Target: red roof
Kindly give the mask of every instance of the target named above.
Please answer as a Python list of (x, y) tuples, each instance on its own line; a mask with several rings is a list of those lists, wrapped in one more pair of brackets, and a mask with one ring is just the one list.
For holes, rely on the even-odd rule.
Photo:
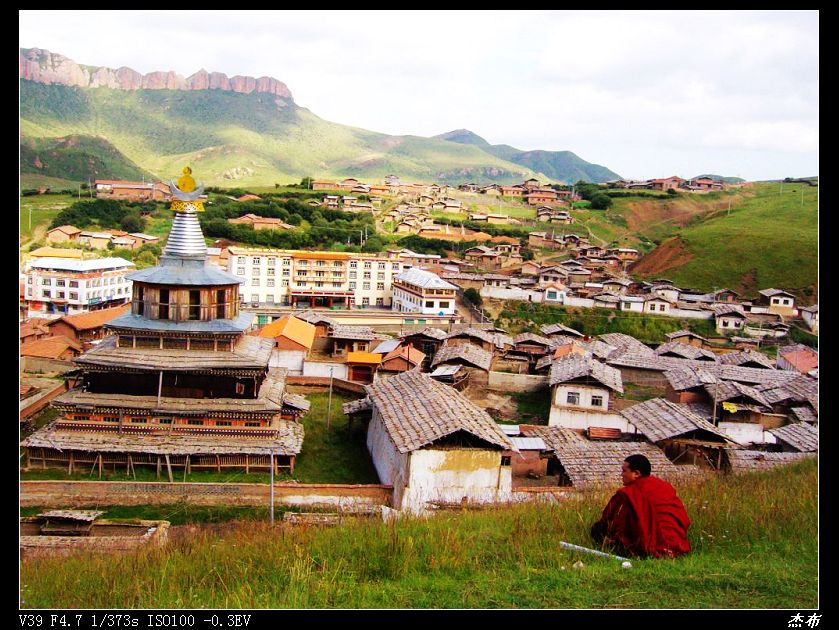
[(82, 349), (81, 345), (64, 336), (58, 335), (23, 344), (20, 349), (21, 356), (28, 356), (33, 357), (58, 359), (69, 348), (75, 350), (74, 354), (80, 353)]
[(793, 347), (785, 353), (783, 347), (779, 352), (780, 356), (792, 365), (798, 371), (805, 374), (818, 367), (818, 353), (806, 346), (799, 344)]
[(108, 322), (123, 314), (127, 313), (130, 309), (130, 305), (127, 304), (111, 308), (98, 310), (87, 313), (65, 316), (50, 323), (54, 323), (62, 321), (65, 322), (77, 331), (99, 328)]

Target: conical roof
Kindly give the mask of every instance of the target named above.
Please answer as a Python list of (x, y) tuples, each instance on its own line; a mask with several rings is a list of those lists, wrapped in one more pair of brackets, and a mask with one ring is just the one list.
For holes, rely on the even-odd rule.
[(207, 249), (202, 231), (195, 211), (188, 211), (184, 212), (175, 212), (172, 228), (164, 251), (165, 255), (180, 257), (207, 257)]

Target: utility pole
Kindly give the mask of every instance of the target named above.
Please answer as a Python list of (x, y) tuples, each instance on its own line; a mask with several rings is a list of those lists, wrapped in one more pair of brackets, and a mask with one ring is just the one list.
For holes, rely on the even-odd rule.
[(803, 208), (804, 200), (804, 189), (802, 186), (801, 195), (801, 208)]
[(731, 198), (729, 197), (728, 203), (728, 207), (727, 216), (730, 216), (731, 204)]
[(269, 502), (269, 522), (272, 526), (274, 523), (274, 456), (273, 451), (270, 454), (270, 479)]
[(330, 381), (328, 401), (327, 418), (327, 433), (330, 429), (331, 417), (331, 405), (333, 386), (333, 377), (334, 367), (330, 367)]

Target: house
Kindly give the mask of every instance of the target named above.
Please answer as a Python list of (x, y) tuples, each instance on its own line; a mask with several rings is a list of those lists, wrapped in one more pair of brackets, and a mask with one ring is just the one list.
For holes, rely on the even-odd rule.
[(705, 338), (688, 330), (681, 330), (671, 333), (667, 333), (666, 336), (670, 342), (671, 341), (692, 345), (697, 347), (701, 347), (709, 342)]
[(351, 352), (358, 353), (365, 353), (370, 351), (372, 341), (377, 337), (369, 326), (365, 326), (345, 325), (336, 323), (330, 326), (328, 335), (332, 342), (331, 354), (332, 358), (345, 357)]
[(547, 203), (555, 202), (558, 196), (556, 192), (552, 190), (533, 190), (525, 195), (528, 205), (537, 206)]
[(564, 304), (566, 299), (568, 296), (568, 288), (560, 282), (553, 282), (545, 285), (544, 287), (543, 302), (550, 303)]
[(814, 333), (818, 334), (818, 304), (799, 309), (802, 318), (807, 325)]
[(684, 404), (700, 403), (704, 404), (708, 402), (708, 394), (705, 387), (719, 382), (718, 378), (703, 368), (691, 364), (680, 367), (675, 367), (663, 373), (667, 383), (665, 393), (665, 398), (673, 403)]
[(400, 345), (383, 356), (381, 364), (376, 374), (377, 377), (388, 376), (414, 369), (422, 365), (426, 358), (426, 355), (409, 344), (405, 345)]
[(747, 318), (740, 305), (716, 305), (712, 307), (715, 320), (715, 325), (717, 332), (724, 333), (732, 333), (742, 329), (747, 319)]
[(470, 248), (464, 252), (464, 259), (479, 268), (486, 269), (500, 269), (502, 263), (501, 256), (492, 248), (482, 245)]
[(814, 457), (814, 454), (806, 453), (778, 452), (770, 452), (761, 450), (729, 449), (725, 451), (726, 460), (725, 469), (733, 474), (766, 470)]
[(20, 356), (25, 357), (51, 359), (62, 361), (69, 361), (81, 354), (82, 350), (82, 345), (64, 336), (60, 335), (39, 339), (25, 343), (20, 348)]
[(111, 242), (113, 235), (107, 232), (103, 232), (81, 231), (75, 241), (88, 246), (94, 249), (106, 249)]
[(348, 380), (356, 382), (368, 384), (374, 382), (374, 376), (378, 368), (382, 361), (382, 355), (361, 351), (351, 351), (346, 354), (346, 360)]
[(633, 284), (633, 281), (627, 278), (608, 278), (603, 281), (602, 284), (604, 290), (613, 294), (625, 295)]
[(796, 371), (805, 374), (818, 367), (818, 352), (807, 346), (799, 344), (779, 348), (777, 360), (778, 369)]
[(427, 327), (419, 331), (403, 335), (401, 338), (405, 345), (409, 345), (424, 353), (425, 357), (423, 364), (423, 369), (428, 369), (439, 348), (443, 345), (448, 333), (440, 329), (436, 328)]
[(675, 305), (669, 300), (656, 294), (651, 295), (644, 296), (644, 305), (643, 312), (649, 313), (668, 314)]
[(47, 231), (46, 240), (49, 243), (54, 243), (73, 242), (77, 241), (82, 230), (70, 225), (63, 225)]
[(551, 389), (551, 407), (548, 425), (585, 430), (591, 426), (626, 429), (626, 423), (614, 413), (609, 412), (611, 392), (624, 393), (620, 372), (614, 368), (589, 358), (583, 358), (573, 353), (552, 362), (549, 382)]
[(645, 300), (643, 296), (625, 295), (619, 294), (619, 303), (618, 307), (620, 311), (644, 312)]
[(501, 186), (501, 192), (502, 196), (515, 197), (522, 197), (525, 193), (524, 187), (520, 186)]
[(19, 334), (20, 343), (23, 344), (50, 336), (52, 335), (48, 326), (49, 323), (55, 320), (34, 318), (21, 323), (20, 325)]
[(438, 350), (432, 362), (432, 368), (449, 365), (460, 365), (469, 376), (470, 384), (486, 387), (488, 383), (489, 372), (492, 368), (493, 362), (493, 354), (477, 346), (470, 344), (451, 345), (447, 343)]
[(534, 276), (538, 276), (541, 268), (540, 264), (535, 262), (531, 260), (523, 263), (520, 269), (520, 274), (523, 275)]
[(656, 355), (688, 359), (699, 361), (705, 361), (716, 362), (717, 358), (715, 354), (711, 352), (690, 344), (682, 343), (678, 341), (669, 341), (658, 346), (655, 351)]
[(758, 291), (759, 295), (758, 302), (768, 307), (768, 312), (771, 313), (791, 317), (797, 314), (794, 306), (795, 300), (795, 296), (789, 292), (778, 289), (770, 288)]
[(456, 330), (448, 334), (446, 341), (446, 345), (450, 346), (465, 345), (470, 344), (492, 353), (496, 346), (496, 337), (494, 333), (489, 331), (469, 327)]
[(717, 361), (721, 364), (755, 368), (762, 369), (775, 369), (775, 367), (770, 359), (764, 354), (748, 349), (735, 352), (730, 352), (717, 356)]
[(529, 178), (523, 182), (522, 187), (527, 190), (539, 189), (541, 185), (539, 181), (535, 178)]
[(507, 500), (512, 486), (510, 459), (502, 455), (503, 451), (516, 449), (495, 421), (458, 391), (416, 371), (410, 371), (367, 385), (367, 398), (344, 405), (345, 414), (371, 413), (367, 435), (367, 446), (381, 482), (393, 486), (393, 508), (420, 513), (436, 506), (452, 504), (459, 505)]
[(630, 432), (640, 434), (663, 449), (671, 462), (680, 461), (685, 464), (691, 463), (714, 469), (722, 468), (723, 451), (735, 442), (728, 435), (700, 416), (692, 412), (687, 405), (680, 405), (661, 398), (655, 398), (632, 406), (622, 410), (620, 414), (630, 426)]
[(550, 353), (555, 345), (553, 341), (545, 337), (531, 333), (522, 333), (513, 337), (514, 352), (521, 353), (527, 355), (531, 360), (535, 360)]
[(393, 277), (392, 292), (392, 310), (402, 312), (413, 312), (426, 314), (455, 315), (455, 298), (458, 287), (443, 280), (435, 274), (416, 268), (412, 268)]
[(138, 246), (157, 243), (161, 240), (159, 237), (150, 235), (143, 233), (129, 233), (128, 236), (138, 242)]
[(805, 422), (797, 422), (792, 424), (769, 430), (769, 433), (773, 435), (782, 446), (783, 452), (790, 452), (813, 453), (818, 451), (818, 429)]
[(676, 190), (685, 180), (676, 176), (672, 176), (667, 178), (650, 180), (648, 183), (649, 189), (666, 191), (671, 189)]
[(156, 182), (113, 180), (97, 180), (93, 181), (97, 198), (119, 199), (129, 201), (165, 201), (171, 198), (170, 186), (162, 182)]
[(561, 240), (556, 240), (552, 235), (549, 237), (546, 232), (530, 232), (528, 235), (528, 246), (532, 248), (541, 247), (551, 249), (559, 249), (565, 246)]
[(273, 338), (274, 345), (268, 367), (286, 367), (291, 373), (302, 374), (304, 361), (308, 357), (313, 345), (315, 337), (315, 326), (292, 315), (288, 315), (271, 322), (258, 331), (258, 337)]
[(90, 347), (91, 343), (103, 339), (107, 334), (105, 324), (113, 319), (126, 313), (130, 310), (130, 305), (126, 304), (117, 307), (109, 308), (73, 315), (67, 315), (55, 320), (51, 320), (48, 326), (52, 335), (65, 337), (86, 347)]
[(488, 224), (507, 224), (509, 220), (509, 216), (504, 214), (496, 213), (486, 213), (486, 220)]

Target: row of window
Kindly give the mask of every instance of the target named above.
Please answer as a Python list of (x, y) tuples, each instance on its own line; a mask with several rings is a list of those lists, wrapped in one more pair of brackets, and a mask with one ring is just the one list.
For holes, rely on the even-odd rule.
[[(61, 278), (41, 278), (40, 286), (50, 286), (63, 287), (68, 286), (71, 288), (92, 288), (113, 285), (124, 282), (129, 282), (122, 276), (118, 277), (114, 276), (109, 278), (96, 279), (85, 281), (72, 280)], [(33, 284), (33, 277), (28, 275), (27, 284)]]
[[(96, 298), (111, 297), (128, 293), (128, 287), (119, 287), (108, 292), (100, 291), (91, 291), (87, 293), (87, 298), (90, 299)], [(79, 300), (79, 292), (69, 292), (69, 294), (63, 290), (55, 290), (55, 299), (62, 299)], [(44, 289), (42, 292), (42, 298), (53, 298), (53, 292), (49, 289)], [(31, 289), (27, 289), (27, 294), (31, 297), (33, 294)]]
[[(276, 304), (275, 297), (274, 295), (266, 295), (264, 303), (271, 304)], [(251, 294), (251, 303), (256, 304), (261, 302), (259, 294)], [(363, 306), (370, 306), (370, 297), (363, 297), (361, 304)], [(376, 306), (384, 306), (384, 298), (380, 297), (376, 297)], [(244, 296), (241, 297), (244, 299)]]
[[(567, 404), (576, 405), (580, 404), (580, 392), (567, 392), (566, 400)], [(591, 406), (602, 407), (603, 405), (603, 396), (597, 395), (591, 395)]]
[[(222, 420), (188, 419), (178, 419), (174, 424), (184, 424), (192, 426), (233, 426), (232, 421)], [(148, 418), (144, 417), (126, 417), (124, 420), (131, 424), (148, 424), (171, 425), (173, 424), (173, 418), (169, 417)], [(108, 423), (119, 423), (120, 419), (118, 416), (103, 416), (98, 420)], [(250, 427), (259, 427), (263, 425), (258, 421), (246, 421), (243, 426)], [(79, 421), (88, 421), (92, 418), (86, 415), (74, 415), (73, 419)]]
[[(259, 266), (262, 262), (262, 257), (254, 256), (251, 260), (252, 266)], [(309, 261), (305, 259), (295, 261), (298, 267), (305, 267), (309, 266)], [(324, 267), (328, 266), (327, 261), (321, 260), (315, 260), (313, 265), (319, 267)], [(276, 265), (276, 257), (267, 257), (267, 263), (269, 268)], [(246, 265), (246, 256), (237, 256), (237, 265)], [(400, 262), (391, 262), (391, 269), (397, 271), (400, 269)], [(343, 267), (342, 261), (332, 261), (332, 267), (336, 268)], [(364, 269), (372, 269), (372, 261), (363, 261)], [(282, 259), (282, 266), (291, 266), (291, 259), (286, 258)], [(386, 262), (378, 261), (377, 268), (381, 270), (386, 269)], [(349, 268), (357, 268), (358, 261), (353, 260), (349, 262)]]

